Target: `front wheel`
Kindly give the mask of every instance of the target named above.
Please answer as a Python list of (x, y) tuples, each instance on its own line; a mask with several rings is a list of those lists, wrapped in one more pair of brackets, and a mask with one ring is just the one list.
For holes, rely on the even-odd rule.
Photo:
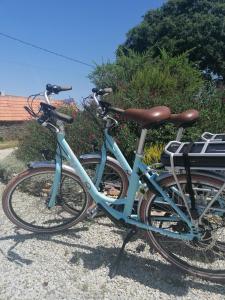
[[(48, 207), (48, 203), (54, 178), (55, 168), (48, 167), (46, 168), (41, 168), (29, 169), (21, 173), (9, 182), (4, 191), (2, 199), (3, 210), (6, 215), (13, 223), (19, 227), (32, 232), (43, 233), (52, 233), (64, 230), (76, 224), (85, 217), (87, 208), (90, 206), (90, 197), (85, 187), (80, 180), (74, 173), (64, 170), (62, 172), (61, 182), (57, 198), (56, 205), (51, 208)], [(68, 212), (64, 207), (69, 202), (73, 209), (73, 213)]]
[[(193, 241), (186, 241), (165, 236), (160, 235), (152, 231), (147, 231), (147, 239), (165, 259), (179, 268), (188, 273), (199, 276), (205, 279), (214, 280), (221, 280), (225, 281), (225, 190), (224, 188), (218, 196), (218, 191), (223, 187), (224, 183), (223, 179), (195, 173), (197, 174), (192, 174), (192, 181), (196, 204), (196, 208), (199, 215), (214, 197), (218, 197), (201, 221), (199, 227), (203, 234), (201, 239)], [(142, 203), (140, 209), (140, 216), (142, 221), (147, 224), (153, 225), (158, 228), (170, 230), (172, 232), (184, 234), (189, 232), (189, 227), (179, 217), (176, 213), (166, 202), (153, 192), (149, 192), (146, 198)], [(161, 180), (159, 184), (163, 189), (185, 213), (184, 201), (180, 195), (179, 190), (173, 176), (172, 175)], [(178, 175), (178, 180), (189, 205), (190, 203), (186, 187), (187, 183), (185, 175)]]

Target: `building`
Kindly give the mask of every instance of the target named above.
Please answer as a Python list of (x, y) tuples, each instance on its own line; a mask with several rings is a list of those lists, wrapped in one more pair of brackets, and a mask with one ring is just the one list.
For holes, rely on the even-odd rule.
[[(2, 95), (1, 93), (0, 98), (0, 140), (7, 140), (16, 139), (23, 133), (24, 123), (33, 119), (29, 114), (24, 108), (24, 106), (27, 106), (27, 98), (18, 96)], [(77, 108), (74, 101), (69, 101), (71, 102), (60, 100), (52, 100), (51, 103), (52, 105), (57, 107), (67, 105), (74, 107), (74, 112), (77, 112)], [(41, 99), (35, 99), (32, 104), (33, 110), (36, 112), (38, 112), (40, 105)]]

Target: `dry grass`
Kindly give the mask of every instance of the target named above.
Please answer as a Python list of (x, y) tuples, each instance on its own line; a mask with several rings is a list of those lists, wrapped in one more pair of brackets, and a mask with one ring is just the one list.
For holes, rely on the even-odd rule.
[(18, 146), (18, 142), (17, 140), (13, 140), (11, 141), (6, 141), (0, 142), (0, 150), (10, 148), (14, 148)]

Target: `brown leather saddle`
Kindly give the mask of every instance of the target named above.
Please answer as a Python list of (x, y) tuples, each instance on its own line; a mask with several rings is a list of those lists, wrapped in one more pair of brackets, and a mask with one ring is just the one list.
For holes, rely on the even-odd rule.
[(170, 119), (171, 113), (169, 108), (165, 106), (157, 106), (150, 109), (132, 109), (134, 108), (124, 110), (123, 115), (125, 119), (134, 121), (141, 125), (143, 129), (148, 129), (152, 127), (159, 126), (166, 121)]
[(170, 122), (179, 127), (183, 127), (183, 128), (192, 126), (199, 118), (199, 113), (198, 111), (194, 109), (190, 109), (190, 110), (185, 111), (178, 114), (171, 114), (169, 121)]
[(124, 110), (122, 114), (125, 119), (137, 122), (139, 124), (144, 128), (148, 129), (152, 127), (159, 126), (165, 122), (166, 121), (172, 123), (177, 126), (179, 127), (183, 127), (183, 128), (192, 126), (199, 118), (199, 113), (197, 110), (193, 109), (188, 110), (180, 113), (178, 114), (171, 114), (170, 110), (168, 107), (164, 106), (157, 106), (150, 109), (135, 109), (131, 108), (131, 109)]

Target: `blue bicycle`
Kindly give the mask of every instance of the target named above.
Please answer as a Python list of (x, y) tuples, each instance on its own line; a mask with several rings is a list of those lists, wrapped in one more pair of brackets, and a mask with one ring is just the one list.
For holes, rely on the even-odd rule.
[[(36, 166), (21, 174), (15, 179), (9, 183), (3, 195), (3, 208), (5, 213), (13, 223), (22, 228), (36, 232), (54, 232), (65, 229), (75, 224), (83, 219), (91, 209), (90, 204), (94, 201), (114, 223), (129, 229), (128, 237), (123, 246), (138, 229), (146, 231), (148, 240), (164, 258), (186, 272), (200, 276), (206, 279), (225, 280), (225, 247), (224, 218), (225, 208), (223, 207), (224, 199), (225, 180), (221, 176), (208, 172), (195, 171), (191, 170), (191, 189), (189, 181), (190, 177), (184, 172), (176, 173), (174, 168), (172, 174), (168, 172), (160, 175), (153, 169), (142, 162), (144, 144), (148, 128), (160, 126), (170, 119), (171, 114), (169, 108), (164, 106), (155, 107), (147, 110), (141, 109), (128, 109), (122, 112), (124, 118), (139, 123), (142, 128), (139, 142), (130, 178), (126, 197), (115, 199), (101, 193), (91, 179), (66, 141), (62, 122), (72, 123), (72, 118), (59, 112), (52, 105), (41, 103), (41, 115), (37, 116), (31, 110), (30, 112), (42, 126), (46, 127), (57, 135), (57, 153), (54, 165), (48, 167)], [(122, 164), (124, 158), (112, 137), (107, 133), (108, 146)], [(133, 212), (133, 207), (137, 192), (140, 192), (140, 187), (144, 197), (138, 204), (137, 214)], [(40, 217), (31, 211), (38, 205), (41, 213), (45, 211), (47, 217)], [(106, 111), (120, 111), (108, 105)], [(63, 159), (67, 160), (71, 167), (62, 165)], [(59, 91), (64, 89), (57, 86)]]

